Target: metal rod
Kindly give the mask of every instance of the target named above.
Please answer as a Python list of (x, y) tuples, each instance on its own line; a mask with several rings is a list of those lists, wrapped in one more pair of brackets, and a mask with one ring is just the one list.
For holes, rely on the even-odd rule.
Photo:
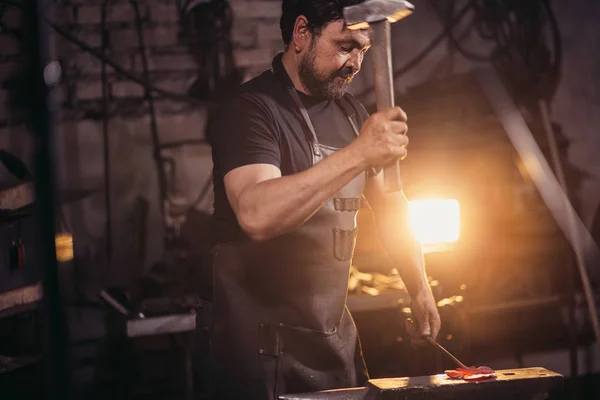
[(557, 224), (571, 245), (578, 259), (578, 264), (581, 279), (596, 340), (600, 343), (600, 326), (586, 266), (596, 264), (600, 259), (600, 250), (586, 227), (578, 216), (540, 149), (522, 115), (510, 97), (506, 88), (495, 71), (488, 69), (479, 71), (478, 78), (484, 92), (515, 149), (536, 186), (541, 196)]
[[(593, 330), (597, 341), (600, 341), (600, 324), (596, 307), (594, 295), (585, 264), (580, 236), (576, 228), (575, 212), (572, 207), (565, 207), (568, 220), (568, 228), (570, 235), (573, 239), (573, 248), (578, 269), (583, 288), (584, 293), (588, 306), (588, 310)], [(557, 178), (566, 196), (564, 201), (569, 201), (566, 180), (559, 154), (555, 136), (550, 122), (548, 108), (545, 101), (539, 100), (539, 106), (546, 135), (550, 147), (551, 157), (554, 165)]]
[(424, 337), (425, 340), (431, 345), (436, 348), (440, 350), (453, 360), (455, 364), (461, 368), (469, 368), (459, 360), (451, 353), (442, 346), (436, 341), (434, 340), (430, 337)]

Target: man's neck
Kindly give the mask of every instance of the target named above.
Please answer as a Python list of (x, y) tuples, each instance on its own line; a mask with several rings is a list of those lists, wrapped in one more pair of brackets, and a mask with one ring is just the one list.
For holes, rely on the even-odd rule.
[(311, 95), (307, 89), (303, 85), (299, 77), (298, 64), (299, 66), (299, 59), (297, 55), (292, 52), (294, 51), (289, 49), (284, 52), (282, 59), (282, 63), (285, 70), (292, 81), (294, 85), (295, 89), (307, 95)]

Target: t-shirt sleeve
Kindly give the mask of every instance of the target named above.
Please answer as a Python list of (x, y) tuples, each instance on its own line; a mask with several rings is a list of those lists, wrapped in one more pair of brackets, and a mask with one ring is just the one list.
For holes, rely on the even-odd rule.
[(256, 99), (243, 95), (239, 95), (221, 105), (209, 127), (209, 140), (213, 149), (214, 161), (218, 166), (223, 176), (232, 170), (242, 166), (254, 164), (271, 164), (281, 168), (281, 158), (279, 140), (276, 125), (269, 110)]

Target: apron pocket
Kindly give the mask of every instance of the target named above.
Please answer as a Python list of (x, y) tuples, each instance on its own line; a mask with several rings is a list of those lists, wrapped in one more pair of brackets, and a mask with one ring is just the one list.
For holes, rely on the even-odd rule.
[(346, 387), (350, 384), (348, 370), (353, 361), (348, 359), (348, 353), (336, 328), (330, 332), (322, 332), (288, 326), (280, 323), (279, 330), (279, 358), (277, 391), (278, 395), (319, 391), (327, 389), (341, 388)]
[(333, 201), (335, 210), (345, 212), (343, 211), (354, 212), (359, 211), (361, 207), (361, 197), (355, 197), (351, 198), (334, 198)]
[(335, 228), (337, 229), (333, 229), (333, 234), (334, 238), (333, 242), (334, 248), (334, 257), (340, 261), (350, 261), (352, 257), (354, 251), (358, 229), (356, 228), (349, 230), (344, 230)]

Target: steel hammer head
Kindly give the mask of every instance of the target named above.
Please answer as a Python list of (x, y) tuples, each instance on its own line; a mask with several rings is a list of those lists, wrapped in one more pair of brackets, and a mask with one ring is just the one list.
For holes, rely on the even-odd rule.
[(383, 21), (387, 21), (393, 23), (411, 14), (414, 9), (412, 4), (403, 0), (368, 0), (360, 4), (344, 8), (344, 19), (348, 28), (354, 30), (367, 28), (370, 24)]

